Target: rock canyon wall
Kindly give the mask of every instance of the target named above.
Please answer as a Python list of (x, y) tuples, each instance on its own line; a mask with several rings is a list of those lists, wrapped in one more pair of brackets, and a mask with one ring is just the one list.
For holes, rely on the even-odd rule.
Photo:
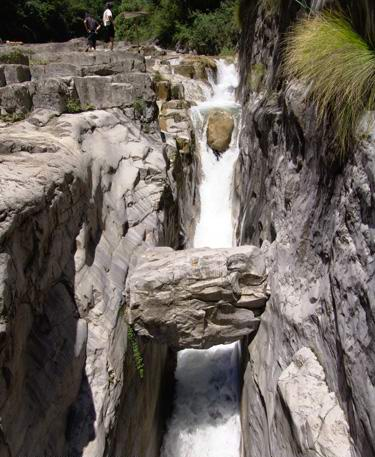
[[(375, 116), (369, 112), (360, 140), (343, 164), (333, 158), (329, 130), (317, 122), (315, 109), (306, 96), (308, 89), (296, 81), (287, 81), (280, 71), (284, 34), (302, 11), (296, 0), (281, 0), (280, 13), (269, 13), (257, 1), (241, 2), (242, 33), (238, 63), (242, 80), (237, 94), (243, 108), (240, 148), (234, 179), (234, 214), (238, 249), (173, 251), (192, 247), (200, 203), (199, 187), (202, 171), (195, 143), (191, 107), (203, 100), (218, 69), (212, 58), (182, 57), (152, 47), (139, 53), (120, 44), (115, 52), (81, 53), (83, 42), (29, 46), (0, 70), (0, 457), (33, 456), (158, 457), (166, 418), (173, 398), (173, 376), (177, 347), (206, 347), (242, 337), (242, 454), (246, 457), (375, 457), (375, 309), (374, 256)], [(342, 1), (340, 6), (352, 8), (354, 25), (359, 29), (364, 20), (375, 14), (370, 2)], [(232, 135), (234, 120), (225, 123), (229, 136), (216, 143), (224, 125), (210, 129), (209, 142), (219, 157)], [(143, 336), (135, 338), (145, 367), (140, 371), (128, 332), (127, 318)], [(311, 1), (313, 11), (334, 2)], [(0, 55), (13, 52), (11, 48), (1, 47)]]
[[(375, 455), (375, 351), (374, 214), (375, 153), (373, 113), (369, 115), (370, 124), (361, 135), (361, 140), (351, 152), (343, 165), (334, 160), (329, 142), (329, 132), (317, 122), (314, 107), (306, 98), (307, 88), (295, 81), (288, 81), (283, 78), (280, 66), (285, 32), (302, 13), (300, 5), (294, 1), (282, 1), (279, 14), (271, 14), (253, 2), (243, 2), (243, 31), (240, 48), (241, 87), (239, 93), (243, 106), (243, 130), (241, 136), (241, 155), (237, 165), (235, 189), (238, 215), (237, 236), (240, 244), (257, 243), (267, 253), (271, 296), (256, 336), (246, 348), (248, 360), (244, 377), (242, 407), (244, 454), (248, 457), (336, 456), (371, 457)], [(358, 12), (367, 5), (373, 15), (373, 7), (366, 2), (342, 2), (342, 8), (351, 7), (355, 22), (361, 16)], [(321, 8), (329, 2), (312, 2), (312, 10)]]
[[(140, 246), (168, 245), (175, 247), (179, 236), (176, 207), (176, 185), (169, 170), (170, 164), (156, 124), (157, 108), (151, 78), (145, 71), (145, 57), (120, 50), (110, 54), (85, 55), (68, 48), (55, 53), (52, 44), (35, 48), (27, 82), (8, 80), (0, 95), (3, 122), (0, 128), (1, 245), (0, 354), (0, 456), (124, 455), (157, 456), (161, 441), (161, 431), (168, 398), (162, 397), (174, 369), (174, 356), (166, 346), (139, 342), (147, 368), (141, 381), (128, 346), (128, 336), (124, 313), (124, 286), (132, 253)], [(13, 124), (7, 119), (26, 114), (28, 119)], [(4, 65), (6, 75), (19, 64)], [(86, 75), (74, 77), (75, 72)]]

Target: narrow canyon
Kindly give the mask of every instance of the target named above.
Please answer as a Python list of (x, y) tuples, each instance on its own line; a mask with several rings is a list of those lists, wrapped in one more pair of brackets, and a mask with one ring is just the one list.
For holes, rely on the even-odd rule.
[(264, 0), (240, 0), (241, 33), (237, 56), (217, 57), (168, 51), (154, 44), (134, 46), (118, 41), (113, 51), (86, 52), (83, 38), (65, 42), (0, 46), (0, 457), (375, 457), (375, 114), (365, 108), (346, 156), (335, 153), (334, 112), (321, 119), (310, 91), (315, 89), (285, 70), (286, 35), (303, 16), (311, 21), (331, 8), (350, 12), (355, 31), (375, 23), (375, 6), (369, 1), (281, 0), (277, 12)]

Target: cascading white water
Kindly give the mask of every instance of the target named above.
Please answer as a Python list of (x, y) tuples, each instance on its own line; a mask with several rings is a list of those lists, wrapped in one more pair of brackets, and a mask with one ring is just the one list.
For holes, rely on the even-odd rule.
[[(240, 457), (241, 430), (239, 412), (239, 344), (215, 346), (208, 350), (185, 350), (179, 352), (176, 373), (176, 395), (173, 415), (170, 420), (161, 453), (162, 457)], [(238, 83), (237, 73), (234, 65), (221, 60), (218, 63), (217, 85), (212, 81), (212, 96), (192, 109), (192, 115), (202, 166), (202, 180), (200, 188), (201, 212), (194, 240), (194, 247), (230, 247), (234, 244), (231, 193), (234, 164), (238, 155), (238, 145), (239, 105), (235, 103), (234, 90)], [(219, 108), (233, 112), (236, 125), (229, 150), (218, 160), (207, 144), (206, 134), (207, 128), (207, 117), (210, 111)]]

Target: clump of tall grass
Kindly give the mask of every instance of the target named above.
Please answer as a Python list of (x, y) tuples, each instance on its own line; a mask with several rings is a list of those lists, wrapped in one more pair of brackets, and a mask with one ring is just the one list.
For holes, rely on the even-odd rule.
[(292, 28), (287, 37), (284, 66), (284, 71), (287, 77), (297, 78), (309, 86), (310, 95), (317, 108), (318, 120), (322, 123), (327, 119), (331, 120), (334, 140), (339, 149), (342, 160), (355, 139), (355, 133), (362, 114), (367, 110), (375, 108), (375, 51), (370, 46), (359, 34), (355, 32), (349, 19), (340, 12), (325, 11), (302, 19)]

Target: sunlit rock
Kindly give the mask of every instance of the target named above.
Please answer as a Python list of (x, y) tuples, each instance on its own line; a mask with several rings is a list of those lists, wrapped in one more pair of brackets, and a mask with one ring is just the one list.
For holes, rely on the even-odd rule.
[(315, 451), (317, 455), (333, 457), (352, 457), (349, 426), (342, 409), (334, 392), (329, 392), (324, 371), (315, 354), (309, 348), (304, 347), (295, 354), (291, 364), (282, 373), (278, 382), (278, 389), (282, 397), (284, 404), (290, 415), (293, 434), (302, 452)]
[(207, 138), (208, 144), (212, 150), (216, 152), (221, 153), (225, 151), (229, 148), (231, 142), (234, 125), (234, 121), (233, 116), (229, 113), (223, 110), (218, 110), (211, 113), (208, 119)]
[(256, 332), (259, 325), (259, 311), (264, 309), (268, 296), (265, 266), (262, 252), (254, 246), (223, 249), (191, 249), (183, 251), (174, 251), (169, 248), (155, 248), (146, 251), (136, 259), (137, 263), (127, 283), (128, 320), (139, 333), (176, 348), (207, 348), (217, 344), (229, 343)]

